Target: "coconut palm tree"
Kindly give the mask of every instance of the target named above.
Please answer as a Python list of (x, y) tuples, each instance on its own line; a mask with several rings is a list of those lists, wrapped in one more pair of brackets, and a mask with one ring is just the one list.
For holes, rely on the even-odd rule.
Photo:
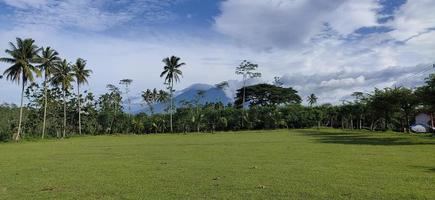
[(153, 102), (154, 104), (154, 98), (153, 93), (150, 89), (146, 89), (148, 90), (142, 92), (142, 95), (141, 95), (143, 99), (147, 104), (151, 114), (152, 115), (154, 114), (154, 110), (152, 106)]
[(51, 73), (57, 62), (58, 63), (61, 59), (57, 56), (59, 55), (57, 51), (56, 51), (50, 47), (45, 47), (47, 48), (43, 48), (41, 54), (37, 59), (40, 64), (38, 67), (41, 71), (44, 71), (44, 111), (43, 122), (42, 139), (44, 139), (45, 135), (46, 125), (47, 105), (47, 101), (48, 97), (47, 92), (47, 87), (48, 89), (47, 83), (51, 75)]
[(77, 86), (78, 107), (78, 116), (79, 132), (80, 136), (82, 134), (81, 121), (81, 103), (80, 85), (85, 84), (89, 83), (88, 82), (87, 78), (89, 77), (92, 72), (92, 70), (88, 69), (86, 69), (86, 61), (80, 58), (78, 58), (72, 68), (73, 74), (76, 80)]
[(174, 92), (173, 88), (174, 82), (179, 82), (180, 80), (180, 76), (182, 76), (182, 71), (180, 70), (181, 66), (185, 65), (185, 63), (180, 63), (180, 58), (175, 56), (171, 56), (162, 60), (163, 63), (165, 64), (164, 69), (160, 76), (161, 77), (165, 77), (165, 84), (168, 84), (169, 87), (168, 87), (170, 95), (170, 128), (171, 134), (173, 131), (173, 121), (172, 117), (173, 113), (173, 92)]
[(154, 104), (166, 101), (168, 95), (167, 92), (166, 92), (162, 90), (157, 90), (156, 88), (152, 89), (154, 90), (148, 89), (147, 90), (142, 92), (142, 95), (141, 95), (145, 103), (147, 103), (148, 106), (151, 114), (152, 116), (154, 113), (154, 108), (153, 106)]
[(4, 51), (11, 57), (6, 57), (0, 58), (0, 62), (4, 62), (13, 65), (5, 70), (3, 75), (7, 77), (5, 78), (13, 82), (21, 83), (22, 86), (21, 91), (21, 96), (20, 113), (18, 129), (16, 134), (14, 138), (17, 142), (20, 138), (21, 131), (23, 112), (23, 106), (24, 88), (28, 82), (33, 82), (35, 78), (34, 73), (38, 76), (40, 76), (40, 71), (32, 63), (36, 63), (37, 54), (41, 49), (36, 46), (33, 39), (26, 39), (16, 38), (16, 45), (11, 42), (9, 44), (11, 48)]
[(315, 94), (312, 94), (308, 96), (307, 99), (308, 102), (310, 106), (312, 106), (317, 103), (318, 98), (317, 97)]
[(63, 123), (63, 133), (62, 138), (65, 138), (66, 134), (66, 93), (71, 86), (71, 84), (73, 81), (73, 75), (74, 77), (70, 63), (69, 64), (65, 58), (62, 62), (57, 63), (52, 73), (51, 83), (56, 86), (61, 86), (63, 93), (64, 120)]

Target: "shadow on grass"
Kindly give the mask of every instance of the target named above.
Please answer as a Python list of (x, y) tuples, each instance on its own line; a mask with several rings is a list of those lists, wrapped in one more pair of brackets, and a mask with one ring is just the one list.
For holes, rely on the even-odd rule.
[(309, 129), (305, 130), (299, 130), (298, 132), (302, 133), (308, 136), (314, 137), (316, 141), (321, 143), (340, 144), (370, 145), (382, 145), (386, 146), (397, 145), (435, 145), (435, 140), (429, 139), (425, 136), (413, 135), (414, 136), (406, 135), (395, 135), (391, 133), (380, 134), (378, 133), (374, 134), (370, 132), (362, 131), (363, 132), (351, 131), (346, 132), (346, 131), (330, 129), (322, 130), (316, 130)]
[(426, 172), (435, 173), (435, 168), (431, 167), (423, 166), (409, 166), (411, 167), (421, 169), (425, 171)]

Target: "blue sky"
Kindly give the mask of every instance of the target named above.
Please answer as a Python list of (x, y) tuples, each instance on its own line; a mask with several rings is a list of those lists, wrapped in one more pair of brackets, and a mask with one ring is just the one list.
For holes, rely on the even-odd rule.
[[(426, 70), (427, 66), (435, 61), (435, 2), (431, 0), (327, 0), (165, 0), (0, 0), (0, 56), (5, 56), (4, 51), (9, 41), (14, 41), (15, 37), (33, 37), (40, 46), (50, 46), (58, 50), (62, 56), (72, 61), (79, 57), (86, 59), (94, 72), (89, 89), (98, 94), (104, 92), (106, 83), (115, 84), (122, 78), (133, 78), (132, 92), (136, 95), (146, 88), (162, 88), (162, 81), (159, 77), (162, 58), (172, 55), (180, 56), (187, 65), (184, 70), (184, 78), (177, 88), (181, 89), (195, 83), (213, 84), (229, 79), (233, 86), (228, 95), (241, 85), (233, 71), (240, 61), (246, 59), (259, 64), (263, 77), (253, 82), (271, 82), (275, 76), (281, 77), (287, 86), (295, 87), (304, 96), (310, 93), (316, 93), (322, 102), (337, 102), (355, 91), (370, 91), (375, 87), (381, 88), (396, 85), (414, 86), (420, 84), (426, 74), (421, 74), (415, 78), (414, 74)], [(17, 102), (19, 93), (15, 84), (1, 80), (0, 102)], [(4, 63), (0, 63), (0, 72), (7, 67)]]

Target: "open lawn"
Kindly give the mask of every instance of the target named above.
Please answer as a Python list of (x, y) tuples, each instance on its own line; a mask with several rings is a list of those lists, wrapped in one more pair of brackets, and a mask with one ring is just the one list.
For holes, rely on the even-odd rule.
[(288, 130), (208, 134), (80, 137), (59, 141), (29, 142), (0, 144), (0, 199), (203, 199), (435, 199), (435, 138), (424, 136), (408, 136), (403, 134), (393, 133), (347, 132), (337, 130), (326, 129), (320, 131), (313, 130)]

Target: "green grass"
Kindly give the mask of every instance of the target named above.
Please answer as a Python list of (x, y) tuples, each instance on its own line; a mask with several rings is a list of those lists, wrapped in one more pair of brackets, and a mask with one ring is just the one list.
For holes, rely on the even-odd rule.
[(0, 199), (435, 199), (435, 138), (424, 136), (411, 136), (395, 133), (343, 132), (339, 130), (287, 130), (231, 133), (179, 135), (113, 136), (78, 137), (60, 141), (29, 142), (0, 144)]

